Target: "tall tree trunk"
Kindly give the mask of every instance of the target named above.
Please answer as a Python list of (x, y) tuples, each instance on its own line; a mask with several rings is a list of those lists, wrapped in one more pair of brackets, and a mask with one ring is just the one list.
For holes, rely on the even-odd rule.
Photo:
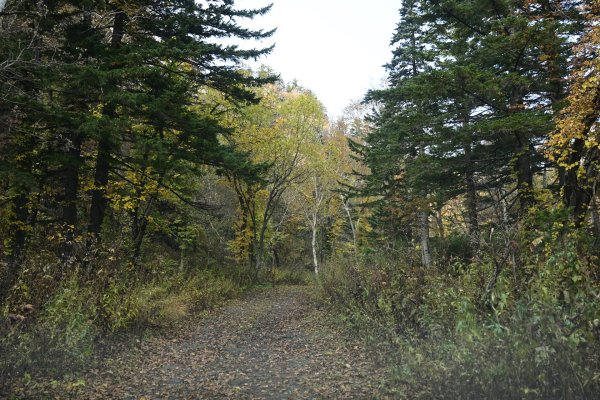
[(95, 236), (97, 241), (100, 235), (102, 225), (108, 204), (108, 200), (106, 196), (107, 187), (109, 182), (110, 162), (110, 156), (112, 148), (110, 138), (104, 137), (98, 142), (98, 147), (95, 167), (94, 182), (94, 187), (92, 194), (90, 213), (90, 220), (88, 228), (88, 232)]
[[(146, 232), (148, 223), (148, 218), (157, 199), (157, 195), (153, 193), (147, 201), (143, 210), (140, 203), (135, 208), (132, 214), (132, 240), (133, 246), (132, 257), (132, 261), (135, 265), (138, 263), (141, 255), (141, 249)], [(143, 178), (136, 188), (136, 198), (141, 202), (143, 190), (148, 184), (147, 179)], [(144, 171), (148, 167), (149, 153), (149, 149), (145, 149), (142, 159), (142, 167)], [(158, 173), (157, 182), (160, 186), (166, 173), (166, 172), (164, 169)], [(157, 127), (157, 132), (161, 140), (163, 140), (164, 129), (161, 127)], [(160, 166), (162, 163), (158, 162)]]
[[(427, 205), (423, 205), (423, 209), (419, 211), (418, 215), (420, 228), (420, 235), (422, 258), (422, 263), (425, 268), (430, 268), (432, 263), (431, 260), (430, 244), (429, 229), (429, 213)], [(420, 154), (425, 154), (425, 145), (421, 142), (419, 149)], [(422, 198), (426, 200), (428, 196), (426, 191), (421, 192)]]
[(261, 228), (258, 236), (258, 240), (256, 250), (257, 250), (256, 255), (256, 268), (259, 272), (265, 265), (266, 251), (265, 247), (265, 243), (266, 229), (267, 231), (269, 221), (263, 220)]
[[(72, 139), (67, 154), (67, 163), (64, 178), (64, 195), (62, 207), (62, 220), (65, 240), (60, 250), (60, 257), (62, 262), (63, 268), (67, 269), (74, 261), (73, 253), (74, 247), (75, 233), (78, 226), (78, 211), (77, 207), (80, 183), (80, 171), (82, 162), (81, 151), (83, 140), (83, 134), (71, 131)], [(85, 36), (92, 32), (92, 8), (84, 2), (82, 5), (82, 24), (77, 35)], [(78, 108), (83, 111), (88, 110), (89, 104), (84, 99), (78, 102)]]
[[(141, 256), (141, 250), (144, 238), (147, 230), (148, 220), (148, 215), (147, 211), (150, 209), (151, 205), (148, 205), (146, 209), (141, 217), (138, 216), (139, 213), (136, 209), (136, 211), (132, 218), (133, 219), (132, 234), (133, 244), (132, 261), (137, 264)], [(150, 203), (151, 201), (154, 199), (150, 199)]]
[(78, 223), (78, 216), (77, 203), (79, 194), (82, 138), (80, 134), (75, 136), (68, 152), (68, 162), (64, 176), (64, 196), (62, 208), (62, 221), (65, 231), (65, 240), (63, 245), (61, 246), (60, 255), (62, 261), (63, 267), (67, 267), (72, 261), (75, 235)]
[(595, 182), (592, 188), (592, 192), (590, 205), (592, 220), (592, 224), (594, 228), (594, 231), (597, 237), (600, 237), (600, 217), (598, 213), (598, 208), (596, 196), (596, 184)]
[(432, 266), (430, 248), (429, 227), (429, 216), (427, 211), (419, 211), (419, 217), (421, 236), (421, 243), (422, 263), (424, 267), (429, 268)]
[[(98, 143), (94, 179), (94, 189), (92, 192), (92, 201), (90, 211), (90, 220), (88, 228), (88, 232), (95, 236), (96, 241), (100, 241), (100, 234), (108, 203), (106, 196), (106, 192), (109, 181), (110, 163), (112, 149), (111, 132), (106, 132), (100, 139)], [(121, 46), (125, 28), (126, 14), (120, 10), (116, 10), (113, 26), (111, 41), (111, 48), (116, 49)], [(113, 104), (108, 104), (105, 108), (104, 114), (110, 117), (114, 117), (116, 106)]]
[[(585, 187), (585, 182), (581, 182), (577, 168), (564, 169), (562, 178), (563, 188), (563, 203), (565, 207), (571, 209), (571, 217), (577, 228), (583, 223), (591, 197)], [(580, 161), (583, 157), (585, 143), (583, 139), (575, 139), (572, 145), (568, 165), (579, 165)]]
[[(534, 202), (533, 189), (533, 175), (531, 163), (531, 145), (529, 139), (525, 134), (518, 131), (514, 133), (515, 141), (515, 151), (514, 170), (517, 180), (517, 188), (521, 213), (523, 213), (532, 206)], [(524, 108), (524, 104), (523, 95), (520, 89), (515, 87), (511, 96), (511, 101), (509, 105), (508, 114), (511, 115), (521, 112)]]
[(341, 196), (342, 202), (343, 207), (347, 215), (351, 229), (352, 234), (353, 244), (354, 255), (356, 256), (358, 251), (357, 234), (357, 227), (354, 222), (352, 216), (350, 212), (350, 208), (346, 202), (346, 201), (343, 196)]
[(315, 274), (319, 274), (319, 267), (317, 249), (317, 216), (314, 212), (311, 224), (312, 236), (311, 240), (311, 244), (313, 260), (313, 265)]
[(522, 213), (524, 212), (532, 206), (534, 202), (533, 189), (533, 175), (531, 166), (530, 147), (529, 140), (524, 135), (518, 134), (516, 136), (516, 151), (517, 155), (515, 169), (516, 167), (518, 193), (519, 199), (520, 209)]
[[(475, 179), (475, 173), (474, 166), (475, 162), (472, 147), (475, 140), (473, 133), (469, 129), (471, 117), (471, 106), (467, 99), (463, 99), (460, 114), (462, 126), (468, 133), (466, 137), (467, 142), (463, 145), (464, 155), (464, 175), (466, 191), (466, 205), (468, 224), (468, 230), (469, 236), (474, 252), (479, 248), (480, 238), (477, 209), (478, 202), (477, 199), (477, 191)], [(461, 85), (465, 85), (465, 83), (461, 81)]]
[(477, 197), (477, 192), (474, 174), (472, 167), (472, 156), (471, 143), (464, 147), (467, 164), (465, 172), (466, 198), (466, 204), (468, 224), (468, 230), (469, 236), (474, 252), (477, 252), (480, 242), (480, 231), (478, 221), (478, 217), (477, 208), (478, 204)]

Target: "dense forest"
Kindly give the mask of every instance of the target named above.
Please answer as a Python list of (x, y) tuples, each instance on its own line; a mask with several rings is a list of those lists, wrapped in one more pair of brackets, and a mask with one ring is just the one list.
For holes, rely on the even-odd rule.
[(600, 219), (597, 189), (600, 155), (600, 2), (596, 0), (399, 0), (399, 17), (385, 86), (348, 105), (343, 116), (331, 121), (316, 94), (296, 82), (284, 83), (268, 66), (253, 70), (246, 65), (273, 50), (248, 46), (273, 34), (272, 26), (259, 31), (245, 28), (244, 22), (269, 12), (270, 7), (240, 10), (233, 0), (50, 0), (8, 0), (0, 14), (0, 372), (0, 384), (30, 376), (31, 368), (75, 370), (85, 364), (99, 339), (167, 325), (261, 285), (301, 284), (314, 287), (318, 299), (343, 326), (367, 340), (366, 345), (384, 346), (391, 372), (390, 385), (409, 387), (410, 398), (594, 398), (600, 390)]

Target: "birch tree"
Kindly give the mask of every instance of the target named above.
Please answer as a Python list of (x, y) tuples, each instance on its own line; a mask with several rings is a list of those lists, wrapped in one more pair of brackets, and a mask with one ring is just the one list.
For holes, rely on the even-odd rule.
[(272, 234), (272, 223), (275, 212), (281, 201), (283, 194), (293, 185), (299, 184), (308, 179), (308, 162), (306, 154), (317, 140), (319, 133), (324, 129), (325, 115), (323, 107), (312, 93), (296, 87), (285, 89), (280, 85), (273, 84), (267, 87), (260, 94), (262, 98), (261, 104), (248, 107), (241, 115), (237, 134), (234, 140), (239, 149), (248, 152), (252, 161), (265, 166), (261, 181), (249, 182), (235, 175), (230, 175), (230, 180), (237, 194), (240, 208), (240, 220), (238, 226), (238, 237), (234, 244), (242, 258), (246, 258), (256, 278), (266, 263), (266, 257)]

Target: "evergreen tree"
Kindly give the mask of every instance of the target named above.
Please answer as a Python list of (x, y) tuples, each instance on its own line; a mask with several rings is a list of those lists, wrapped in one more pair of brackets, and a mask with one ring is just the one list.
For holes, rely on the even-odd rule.
[[(354, 145), (355, 150), (373, 173), (365, 178), (365, 194), (382, 196), (380, 202), (389, 209), (393, 201), (399, 201), (406, 211), (406, 204), (415, 204), (423, 210), (436, 199), (439, 207), (448, 199), (460, 194), (465, 194), (467, 228), (475, 248), (479, 245), (479, 212), (482, 190), (505, 198), (516, 191), (520, 213), (525, 212), (534, 202), (534, 176), (546, 166), (540, 148), (552, 129), (552, 114), (560, 107), (565, 91), (564, 83), (570, 51), (567, 40), (580, 32), (579, 3), (500, 1), (454, 1), (410, 2), (403, 3), (400, 21), (393, 42), (396, 47), (389, 69), (389, 88), (370, 92), (366, 99), (377, 106), (372, 118), (376, 128), (367, 136), (365, 146)], [(426, 219), (421, 216), (422, 246), (425, 247)]]
[(437, 89), (427, 83), (427, 77), (435, 67), (433, 63), (437, 49), (431, 45), (431, 23), (423, 12), (423, 4), (418, 1), (407, 1), (400, 12), (401, 20), (392, 42), (396, 47), (392, 61), (388, 66), (390, 88), (370, 92), (365, 100), (376, 104), (377, 109), (371, 118), (376, 128), (365, 138), (365, 146), (352, 145), (371, 170), (371, 174), (365, 177), (366, 183), (363, 196), (382, 196), (378, 202), (380, 211), (388, 210), (392, 219), (403, 215), (407, 224), (413, 224), (413, 215), (418, 214), (424, 265), (428, 266), (432, 263), (429, 248), (429, 218), (431, 198), (440, 194), (442, 180), (448, 182), (455, 180), (442, 168), (431, 168), (432, 164), (439, 164), (439, 145), (435, 140), (435, 132), (441, 128), (435, 116), (439, 110), (440, 104), (437, 97), (431, 94)]
[[(27, 236), (43, 238), (59, 231), (60, 244), (56, 249), (65, 267), (73, 263), (73, 244), (81, 233), (89, 234), (88, 247), (101, 241), (103, 225), (114, 201), (124, 194), (121, 188), (128, 185), (132, 194), (148, 192), (144, 185), (153, 185), (151, 200), (144, 199), (144, 212), (132, 216), (132, 256), (137, 259), (146, 230), (148, 214), (157, 203), (155, 185), (173, 193), (184, 201), (204, 206), (187, 196), (193, 192), (177, 181), (177, 170), (196, 170), (207, 165), (224, 170), (234, 170), (241, 176), (250, 176), (256, 172), (246, 156), (219, 138), (230, 133), (203, 103), (202, 92), (212, 87), (238, 104), (258, 102), (252, 87), (273, 81), (273, 77), (248, 75), (241, 68), (241, 62), (267, 54), (272, 48), (246, 49), (219, 43), (222, 38), (257, 39), (269, 37), (273, 32), (242, 28), (240, 21), (267, 13), (270, 7), (253, 10), (237, 9), (231, 0), (197, 2), (193, 0), (163, 1), (142, 0), (129, 2), (97, 0), (77, 1), (60, 0), (45, 2), (21, 0), (8, 3), (0, 18), (3, 27), (0, 48), (2, 87), (2, 144), (0, 148), (1, 201), (7, 203), (5, 220), (10, 221), (3, 250), (11, 266), (1, 289), (3, 295), (18, 274), (19, 254), (25, 249)], [(42, 230), (27, 228), (36, 225), (36, 221), (43, 222)]]

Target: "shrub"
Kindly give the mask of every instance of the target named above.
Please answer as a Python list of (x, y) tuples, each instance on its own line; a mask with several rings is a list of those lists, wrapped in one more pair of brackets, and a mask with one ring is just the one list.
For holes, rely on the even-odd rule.
[[(490, 254), (482, 254), (476, 265), (455, 260), (452, 265), (424, 270), (413, 262), (416, 254), (405, 254), (409, 250), (372, 252), (366, 257), (336, 261), (323, 268), (320, 283), (322, 295), (331, 305), (343, 313), (342, 319), (362, 336), (383, 343), (394, 369), (395, 383), (405, 387), (410, 398), (500, 398), (504, 399), (541, 398), (593, 398), (600, 390), (600, 286), (597, 274), (597, 262), (590, 244), (572, 234), (557, 241), (554, 232), (547, 232), (548, 237), (520, 248), (515, 259), (521, 267), (504, 260), (502, 265)], [(551, 245), (541, 252), (544, 241), (554, 237)]]
[(0, 377), (0, 387), (5, 383), (18, 383), (18, 379), (40, 373), (48, 377), (60, 378), (66, 373), (81, 369), (89, 364), (97, 340), (102, 336), (134, 331), (141, 333), (151, 327), (167, 327), (187, 317), (192, 310), (201, 310), (214, 307), (223, 301), (240, 295), (241, 287), (220, 273), (210, 270), (180, 271), (174, 270), (172, 275), (153, 274), (144, 279), (123, 267), (121, 274), (101, 280), (97, 276), (85, 282), (76, 272), (61, 286), (54, 289), (54, 293), (46, 303), (39, 305), (40, 311), (34, 317), (12, 327), (4, 321), (0, 328), (0, 368), (3, 372)]

